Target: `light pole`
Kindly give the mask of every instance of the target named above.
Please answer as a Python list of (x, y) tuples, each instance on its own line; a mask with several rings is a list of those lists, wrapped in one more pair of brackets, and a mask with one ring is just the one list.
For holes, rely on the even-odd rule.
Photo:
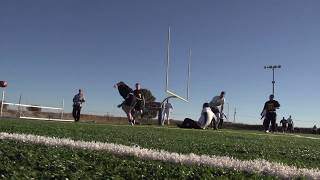
[(281, 65), (271, 65), (269, 66), (264, 66), (264, 69), (272, 69), (273, 77), (272, 86), (273, 84), (272, 89), (272, 93), (274, 96), (274, 87), (275, 83), (274, 74), (274, 70), (277, 68), (281, 68)]

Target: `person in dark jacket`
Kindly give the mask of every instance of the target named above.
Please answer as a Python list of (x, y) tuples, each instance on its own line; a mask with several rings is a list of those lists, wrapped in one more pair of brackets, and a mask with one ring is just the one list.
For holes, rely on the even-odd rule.
[(72, 114), (75, 121), (76, 122), (78, 122), (80, 119), (80, 115), (81, 109), (85, 100), (84, 96), (83, 91), (82, 89), (79, 89), (79, 93), (74, 96), (73, 101), (73, 109)]

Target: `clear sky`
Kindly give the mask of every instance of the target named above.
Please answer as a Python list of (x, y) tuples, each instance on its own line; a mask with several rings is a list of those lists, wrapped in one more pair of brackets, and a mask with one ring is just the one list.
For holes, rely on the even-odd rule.
[[(87, 101), (83, 111), (89, 113), (124, 115), (116, 106), (122, 100), (116, 90), (112, 88), (113, 84), (121, 80), (132, 86), (139, 81), (144, 88), (150, 89), (159, 102), (164, 98), (166, 45), (167, 28), (171, 26), (172, 47), (171, 51), (170, 88), (179, 94), (185, 95), (188, 48), (192, 48), (192, 59), (190, 103), (173, 100), (174, 118), (182, 119), (186, 117), (197, 119), (201, 110), (202, 103), (209, 101), (222, 90), (226, 91), (226, 99), (229, 105), (230, 120), (233, 120), (233, 111), (237, 109), (236, 122), (260, 124), (260, 113), (264, 103), (272, 92), (272, 71), (263, 69), (265, 65), (282, 65), (281, 69), (276, 69), (276, 80), (275, 95), (281, 106), (278, 112), (278, 119), (292, 115), (296, 125), (310, 127), (316, 124), (320, 126), (319, 112), (320, 104), (319, 66), (320, 48), (320, 0), (241, 0), (174, 0), (67, 0), (32, 0), (28, 1), (0, 0), (0, 79), (8, 81), (7, 101), (17, 102), (21, 93), (24, 103), (59, 106), (64, 98), (66, 103), (66, 111), (71, 111), (72, 99), (78, 88), (83, 88)], [(225, 113), (228, 109), (226, 104)]]

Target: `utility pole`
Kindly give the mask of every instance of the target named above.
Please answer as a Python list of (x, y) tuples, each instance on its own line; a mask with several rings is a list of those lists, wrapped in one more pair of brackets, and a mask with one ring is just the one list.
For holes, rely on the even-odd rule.
[(3, 88), (2, 95), (1, 105), (0, 110), (1, 108), (0, 113), (0, 117), (2, 117), (3, 113), (4, 100), (5, 96), (5, 91)]
[(233, 121), (235, 124), (236, 120), (236, 107), (234, 110), (234, 119)]
[(22, 110), (21, 106), (22, 94), (20, 94), (19, 100), (18, 113), (18, 114), (19, 119), (22, 115)]
[(227, 101), (227, 116), (229, 122), (229, 103)]
[(273, 78), (272, 83), (272, 93), (274, 96), (274, 91), (275, 81), (274, 74), (275, 76), (274, 70), (277, 68), (281, 68), (281, 65), (271, 65), (267, 66), (264, 66), (264, 69), (272, 69)]

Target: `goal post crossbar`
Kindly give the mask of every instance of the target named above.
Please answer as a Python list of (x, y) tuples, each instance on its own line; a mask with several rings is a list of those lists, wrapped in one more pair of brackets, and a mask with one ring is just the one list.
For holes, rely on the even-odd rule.
[(186, 102), (189, 102), (189, 100), (182, 97), (178, 95), (171, 91), (167, 90), (166, 91), (167, 93), (177, 98)]

